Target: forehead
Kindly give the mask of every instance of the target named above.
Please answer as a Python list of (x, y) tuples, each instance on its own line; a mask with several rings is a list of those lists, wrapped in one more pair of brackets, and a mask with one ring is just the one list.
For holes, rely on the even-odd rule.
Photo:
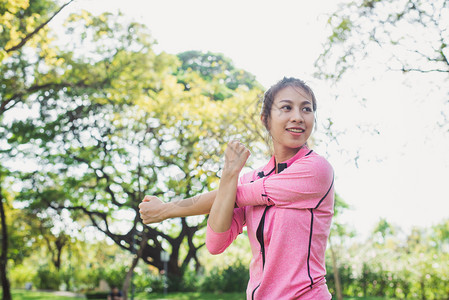
[(289, 100), (293, 102), (299, 102), (301, 103), (305, 101), (312, 103), (312, 97), (305, 91), (302, 88), (294, 86), (288, 86), (278, 91), (274, 98), (274, 102), (277, 103), (283, 100)]

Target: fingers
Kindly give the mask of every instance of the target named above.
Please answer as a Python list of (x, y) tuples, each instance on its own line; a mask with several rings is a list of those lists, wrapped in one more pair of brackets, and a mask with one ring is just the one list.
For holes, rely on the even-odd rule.
[[(151, 224), (153, 219), (151, 215), (144, 206), (140, 206), (139, 204), (140, 211), (139, 209), (140, 217), (141, 219), (143, 224)], [(142, 202), (141, 204), (143, 204)]]
[(142, 223), (145, 224), (155, 223), (164, 220), (161, 214), (163, 206), (163, 204), (158, 197), (154, 196), (149, 196), (147, 195), (138, 206), (139, 210), (140, 218), (142, 219)]
[(148, 221), (145, 215), (146, 211), (147, 213), (148, 208), (147, 206), (154, 196), (145, 196), (141, 203), (138, 205), (139, 209), (140, 218), (141, 218), (143, 223), (146, 224), (147, 224)]
[(225, 151), (225, 157), (224, 166), (223, 170), (225, 170), (227, 174), (234, 176), (235, 174), (239, 174), (241, 170), (244, 166), (251, 152), (241, 143), (237, 139), (229, 142)]
[(236, 153), (241, 154), (243, 153), (248, 155), (248, 156), (250, 155), (250, 151), (246, 148), (244, 144), (243, 144), (238, 140), (233, 140), (228, 143), (228, 147), (234, 151)]
[(158, 198), (154, 196), (150, 196), (146, 195), (142, 201), (138, 206), (140, 208), (142, 208), (143, 204), (143, 203), (147, 203), (154, 199), (154, 198)]
[(148, 202), (155, 198), (158, 198), (156, 196), (152, 196), (146, 195), (142, 201), (143, 202)]

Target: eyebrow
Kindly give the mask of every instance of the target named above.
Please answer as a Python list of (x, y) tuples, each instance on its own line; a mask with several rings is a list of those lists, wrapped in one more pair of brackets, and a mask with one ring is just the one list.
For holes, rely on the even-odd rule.
[[(308, 100), (305, 100), (301, 102), (301, 105), (308, 104), (312, 105), (312, 102)], [(282, 102), (293, 103), (293, 101), (288, 99), (283, 99), (279, 101), (279, 103)]]

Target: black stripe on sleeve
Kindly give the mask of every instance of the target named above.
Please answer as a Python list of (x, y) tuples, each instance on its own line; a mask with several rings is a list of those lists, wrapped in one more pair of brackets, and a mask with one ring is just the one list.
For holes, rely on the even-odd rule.
[(311, 276), (310, 269), (310, 259), (311, 247), (313, 230), (313, 226), (314, 216), (313, 209), (309, 209), (311, 216), (310, 231), (308, 249), (307, 264), (307, 268), (308, 274), (310, 281), (310, 288), (312, 288), (313, 284), (313, 280)]
[(331, 184), (327, 192), (326, 193), (321, 199), (318, 203), (316, 207), (315, 208), (316, 210), (325, 198), (326, 198), (330, 191), (333, 185), (334, 181), (334, 176), (331, 183)]

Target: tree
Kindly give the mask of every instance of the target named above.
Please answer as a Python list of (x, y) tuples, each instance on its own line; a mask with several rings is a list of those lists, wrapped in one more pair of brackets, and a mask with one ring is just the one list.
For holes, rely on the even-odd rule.
[[(39, 84), (35, 81), (31, 84), (27, 76), (33, 67), (31, 62), (36, 63), (35, 67), (39, 66), (38, 62), (43, 59), (50, 61), (54, 59), (54, 54), (48, 47), (50, 39), (48, 35), (48, 23), (65, 7), (70, 4), (73, 0), (68, 1), (59, 8), (56, 2), (48, 0), (30, 1), (17, 0), (7, 1), (2, 0), (0, 11), (0, 19), (3, 26), (0, 35), (0, 56), (2, 79), (0, 77), (1, 89), (0, 117), (6, 111), (27, 99), (27, 96), (39, 90), (44, 90), (49, 87), (44, 83)], [(25, 49), (29, 49), (35, 52), (37, 61), (28, 61), (24, 52)]]
[(205, 53), (198, 51), (187, 51), (177, 55), (182, 63), (180, 70), (181, 74), (185, 72), (194, 71), (200, 75), (205, 81), (219, 80), (213, 95), (211, 95), (214, 100), (222, 100), (231, 96), (233, 92), (239, 87), (246, 87), (249, 89), (258, 88), (262, 88), (260, 84), (255, 80), (255, 76), (243, 70), (235, 68), (231, 60), (222, 54), (209, 52)]
[(329, 17), (328, 22), (332, 29), (324, 47), (324, 51), (316, 61), (317, 76), (337, 80), (349, 69), (356, 68), (366, 57), (381, 58), (379, 62), (389, 69), (405, 72), (438, 73), (446, 74), (446, 79), (449, 72), (448, 48), (449, 38), (447, 34), (449, 21), (449, 5), (447, 1), (441, 0), (422, 1), (418, 0), (357, 0), (341, 4), (339, 9)]
[[(27, 98), (38, 110), (40, 116), (8, 123), (7, 142), (11, 150), (5, 154), (11, 157), (18, 146), (25, 150), (16, 156), (31, 162), (36, 166), (32, 172), (24, 173), (20, 179), (23, 187), (18, 199), (27, 205), (25, 209), (39, 211), (43, 219), (55, 212), (67, 212), (80, 224), (93, 225), (122, 248), (141, 257), (143, 261), (163, 270), (160, 252), (165, 251), (171, 253), (168, 265), (169, 274), (179, 277), (191, 262), (199, 266), (197, 251), (205, 242), (195, 239), (195, 233), (206, 225), (205, 218), (183, 218), (152, 226), (144, 226), (139, 218), (138, 205), (145, 194), (158, 195), (165, 199), (194, 196), (217, 186), (220, 159), (225, 143), (237, 136), (251, 145), (261, 146), (262, 142), (258, 118), (257, 100), (262, 91), (257, 88), (249, 89), (247, 85), (225, 86), (223, 73), (212, 73), (204, 78), (195, 70), (186, 68), (176, 56), (163, 53), (157, 54), (152, 51), (152, 41), (146, 29), (140, 24), (123, 22), (120, 17), (107, 14), (94, 16), (87, 12), (71, 16), (66, 24), (68, 34), (72, 36), (70, 48), (48, 47), (55, 53), (53, 61), (41, 60), (42, 67), (29, 76), (39, 86), (46, 85), (46, 89), (33, 91)], [(219, 100), (215, 98), (217, 88), (227, 91)], [(244, 73), (231, 66), (239, 75)], [(90, 49), (85, 52), (78, 49)]]
[[(55, 221), (59, 219), (59, 215), (55, 215), (47, 217), (43, 217), (39, 218), (35, 215), (39, 212), (37, 210), (35, 214), (28, 212), (27, 220), (34, 220), (34, 225), (33, 232), (40, 239), (41, 239), (47, 250), (50, 255), (50, 260), (58, 272), (61, 269), (63, 249), (68, 247), (71, 239), (69, 230), (60, 228), (57, 233), (51, 229), (55, 229)], [(58, 224), (65, 224), (61, 219)], [(61, 225), (58, 227), (62, 227)]]
[(384, 245), (386, 242), (388, 237), (396, 235), (398, 230), (395, 226), (389, 223), (385, 218), (381, 218), (377, 224), (376, 225), (372, 233), (376, 244), (379, 244)]
[(3, 299), (7, 300), (11, 299), (10, 284), (7, 275), (8, 249), (9, 241), (10, 238), (8, 233), (6, 216), (5, 212), (6, 204), (6, 200), (4, 194), (3, 187), (4, 175), (5, 171), (0, 167), (0, 198), (1, 206), (0, 204), (1, 227), (1, 246), (0, 269), (0, 274), (2, 283), (3, 295)]
[[(24, 96), (43, 87), (39, 85), (27, 85), (27, 76), (22, 76), (26, 66), (22, 62), (23, 53), (20, 51), (26, 47), (39, 48), (45, 51), (47, 29), (46, 26), (61, 10), (74, 0), (70, 0), (58, 8), (54, 1), (44, 0), (28, 2), (19, 0), (7, 1), (2, 0), (0, 4), (0, 20), (2, 24), (2, 29), (0, 32), (0, 43), (1, 47), (0, 52), (0, 71), (2, 75), (0, 79), (0, 122), (6, 111), (23, 101)], [(3, 291), (3, 299), (11, 299), (9, 283), (7, 276), (8, 242), (8, 234), (4, 203), (4, 197), (0, 196), (1, 200), (2, 244), (2, 252), (0, 265), (0, 269)], [(5, 133), (0, 127), (0, 135)], [(4, 184), (0, 181), (0, 185)]]
[(331, 256), (333, 275), (335, 287), (336, 298), (339, 300), (343, 299), (343, 287), (341, 282), (341, 278), (339, 270), (339, 257), (338, 252), (341, 252), (337, 249), (343, 245), (343, 242), (346, 237), (353, 237), (354, 233), (349, 229), (347, 225), (341, 222), (341, 215), (349, 206), (340, 196), (336, 194), (335, 196), (334, 215), (332, 224), (329, 236), (329, 249)]

